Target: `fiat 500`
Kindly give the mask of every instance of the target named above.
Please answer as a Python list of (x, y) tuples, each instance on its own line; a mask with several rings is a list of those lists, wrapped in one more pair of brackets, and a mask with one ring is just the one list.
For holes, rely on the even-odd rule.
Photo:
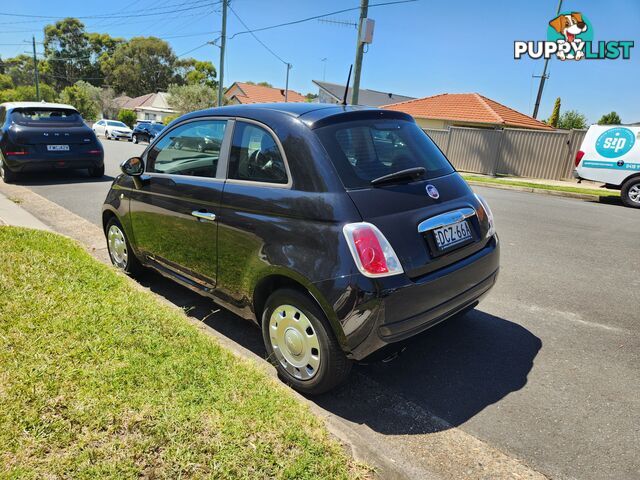
[(407, 114), (385, 110), (332, 105), (287, 103), (215, 108), (187, 114), (170, 124), (141, 155), (124, 161), (103, 205), (102, 220), (112, 263), (131, 275), (148, 266), (261, 327), (267, 354), (283, 380), (301, 392), (318, 395), (345, 381), (353, 363), (388, 345), (409, 338), (450, 317), (474, 308), (495, 283), (499, 268), (499, 247), (492, 214), (486, 202), (473, 192), (434, 143)]

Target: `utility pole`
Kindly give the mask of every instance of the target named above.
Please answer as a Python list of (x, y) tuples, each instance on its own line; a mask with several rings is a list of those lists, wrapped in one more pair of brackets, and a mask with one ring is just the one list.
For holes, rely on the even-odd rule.
[(327, 57), (323, 58), (322, 57), (321, 61), (323, 64), (323, 73), (322, 78), (324, 82), (326, 79), (326, 63), (328, 59)]
[(362, 40), (362, 31), (364, 26), (364, 22), (368, 15), (368, 0), (361, 0), (360, 13), (360, 20), (358, 26), (358, 33), (356, 53), (355, 64), (354, 78), (352, 92), (352, 98), (351, 103), (356, 106), (358, 103), (361, 70), (365, 44)]
[(35, 36), (33, 36), (32, 39), (33, 51), (34, 73), (35, 86), (36, 90), (36, 95), (37, 101), (40, 101), (39, 75), (38, 68), (38, 63), (36, 53), (36, 49)]
[[(538, 113), (544, 87), (546, 79), (548, 78), (547, 71), (549, 59), (545, 59), (544, 67), (543, 72), (540, 78), (540, 82), (536, 100), (533, 113), (533, 118), (537, 118)], [(563, 0), (559, 0), (556, 16), (560, 14), (561, 9)]]
[(288, 94), (289, 76), (289, 72), (292, 67), (293, 66), (289, 63), (286, 63), (287, 70), (286, 73), (286, 77), (285, 96), (285, 103), (288, 102)]
[(224, 66), (225, 57), (226, 35), (226, 28), (227, 12), (228, 0), (222, 0), (222, 25), (220, 51), (219, 74), (218, 99), (217, 105), (222, 107), (223, 101), (223, 96)]

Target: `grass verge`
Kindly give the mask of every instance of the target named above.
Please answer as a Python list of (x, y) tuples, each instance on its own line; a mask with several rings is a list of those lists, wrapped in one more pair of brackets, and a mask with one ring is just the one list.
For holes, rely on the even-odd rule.
[(239, 360), (186, 320), (181, 313), (158, 301), (153, 294), (138, 290), (124, 276), (95, 261), (73, 241), (51, 233), (2, 226), (0, 236), (0, 478), (242, 478), (251, 479), (274, 478), (308, 479), (363, 478), (369, 470), (353, 461), (329, 435), (320, 420), (275, 381), (249, 362)]
[(573, 193), (588, 194), (603, 197), (619, 197), (620, 193), (614, 190), (600, 189), (593, 189), (578, 187), (574, 187), (558, 185), (545, 184), (523, 181), (515, 179), (498, 178), (465, 174), (460, 174), (467, 180), (482, 183), (533, 188), (545, 190), (559, 191)]

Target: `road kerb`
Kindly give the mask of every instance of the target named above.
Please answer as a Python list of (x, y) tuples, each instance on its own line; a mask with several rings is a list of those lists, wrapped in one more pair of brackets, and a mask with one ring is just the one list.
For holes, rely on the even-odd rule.
[(486, 182), (481, 182), (465, 179), (465, 180), (469, 185), (500, 189), (548, 195), (561, 197), (578, 199), (595, 202), (601, 202), (603, 198), (616, 198), (614, 197), (606, 197), (593, 194), (586, 194), (575, 192), (568, 192), (523, 186), (508, 185)]

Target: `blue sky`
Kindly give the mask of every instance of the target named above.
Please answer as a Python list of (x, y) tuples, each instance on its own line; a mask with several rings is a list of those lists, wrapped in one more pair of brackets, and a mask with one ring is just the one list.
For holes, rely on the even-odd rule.
[[(465, 0), (451, 1), (419, 0), (415, 2), (371, 8), (368, 16), (376, 21), (374, 40), (364, 58), (361, 87), (420, 97), (449, 92), (477, 92), (526, 113), (532, 113), (538, 80), (530, 77), (542, 72), (543, 60), (513, 60), (513, 40), (545, 40), (548, 21), (554, 16), (557, 0)], [(595, 40), (635, 40), (630, 60), (565, 62), (552, 60), (539, 117), (548, 118), (556, 97), (561, 96), (563, 109), (578, 109), (593, 123), (604, 113), (615, 109), (625, 122), (640, 122), (640, 0), (564, 0), (563, 10), (581, 11), (592, 22)], [(206, 0), (113, 0), (106, 2), (71, 0), (22, 0), (18, 2), (2, 1), (0, 13), (70, 16), (86, 16), (119, 11), (128, 18), (84, 20), (88, 31), (107, 32), (114, 36), (156, 35), (162, 37), (197, 34), (220, 30), (219, 6), (145, 17), (145, 13), (155, 13), (202, 4)], [(321, 78), (326, 65), (326, 81), (345, 82), (349, 65), (354, 60), (356, 31), (354, 27), (312, 20), (308, 22), (262, 32), (255, 34), (279, 56), (293, 65), (289, 87), (304, 93), (317, 91), (311, 80)], [(231, 0), (231, 6), (251, 29), (299, 19), (359, 5), (359, 0)], [(244, 34), (228, 40), (225, 85), (235, 80), (267, 81), (279, 87), (285, 86), (285, 66), (250, 35)], [(7, 57), (29, 49), (18, 44), (35, 33), (37, 41), (42, 39), (42, 26), (49, 22), (0, 15), (0, 55)], [(177, 54), (183, 54), (218, 35), (201, 35), (168, 39)], [(218, 63), (219, 49), (208, 44), (186, 55)], [(228, 26), (229, 35), (245, 30), (233, 13), (229, 11)], [(329, 17), (333, 20), (355, 23), (359, 12), (353, 11)], [(385, 0), (369, 0), (373, 4)]]

